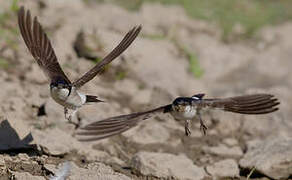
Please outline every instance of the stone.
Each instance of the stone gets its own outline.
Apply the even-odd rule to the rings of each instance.
[[[140,124],[138,127],[124,133],[123,135],[127,137],[132,141],[141,144],[161,143],[166,143],[170,136],[168,129],[167,129],[160,123],[154,120],[156,119],[152,118],[149,118]]]
[[[6,164],[5,160],[4,155],[0,155],[0,176],[2,173],[6,168]]]
[[[192,161],[184,155],[175,155],[167,153],[142,152],[137,152],[139,153],[135,154],[131,161],[131,167],[142,174],[146,176],[151,176],[168,179],[175,178],[187,180],[185,179],[203,179],[205,175],[204,169],[195,165]]]
[[[203,149],[207,152],[218,155],[222,156],[235,157],[241,157],[243,154],[242,150],[239,146],[229,147],[226,146],[222,144],[221,145],[212,147],[203,147]]]
[[[50,154],[54,155],[58,155],[65,154],[76,149],[78,154],[86,155],[87,159],[91,161],[98,160],[102,161],[106,159],[111,159],[109,155],[105,152],[96,150],[92,148],[92,143],[84,143],[80,142],[70,134],[71,132],[67,130],[67,131],[57,128],[54,128],[50,129],[46,129],[41,131],[37,129],[33,129],[32,134],[34,138],[34,143],[46,148]]]
[[[216,125],[216,129],[221,136],[223,135],[224,136],[232,134],[238,131],[238,130],[241,126],[240,120],[240,116],[239,114],[235,114],[227,112],[222,112],[218,110],[215,110],[214,113],[212,112],[214,114],[213,117],[216,117],[214,118],[219,119],[219,122],[217,126]]]
[[[238,141],[236,139],[232,138],[227,138],[223,140],[224,143],[229,146],[233,146],[238,145]]]
[[[117,179],[122,180],[131,180],[130,178],[124,175],[113,171],[110,167],[105,165],[101,163],[94,163],[88,164],[85,168],[81,168],[77,166],[72,162],[70,162],[71,169],[68,177],[69,177],[70,180],[78,180],[83,179],[90,180],[94,180],[98,179],[107,180]]]
[[[24,153],[20,153],[19,155],[18,153],[18,158],[22,161],[28,161],[29,160],[29,156],[28,155]]]
[[[267,139],[261,142],[257,143],[257,145],[252,144],[252,147],[248,147],[247,153],[244,156],[239,162],[239,165],[244,168],[252,169],[255,167],[257,171],[273,179],[285,179],[292,175],[292,139],[284,139],[276,138],[274,139]]]
[[[67,133],[59,129],[55,128],[48,130],[48,129],[40,131],[41,130],[34,129],[32,132],[34,139],[34,141],[35,143],[47,148],[51,154],[55,155],[64,154],[71,151],[72,150],[80,143],[73,139],[69,133],[70,132]]]
[[[12,172],[13,176],[16,180],[45,180],[45,178],[40,176],[34,176],[27,172]]]
[[[44,164],[44,168],[49,171],[55,173],[56,173],[57,168],[56,165],[52,164]]]
[[[206,171],[213,177],[219,178],[230,177],[239,177],[239,170],[238,165],[234,159],[224,159],[226,160],[219,161],[211,165],[206,167]]]

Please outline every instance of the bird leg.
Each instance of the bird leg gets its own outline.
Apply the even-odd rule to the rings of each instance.
[[[65,119],[69,120],[67,119],[69,119],[68,114],[68,108],[64,107],[64,113]]]
[[[69,123],[75,125],[75,127],[78,127],[79,125],[79,123],[76,123],[72,121],[72,120],[74,116],[77,111],[77,109],[72,111],[73,112],[69,113],[69,109],[65,107],[64,106],[64,111],[65,119],[67,119]]]
[[[188,120],[185,120],[185,134],[186,136],[190,136],[191,134],[190,128],[191,124],[191,122],[188,118]]]
[[[201,117],[201,115],[199,111],[197,111],[197,114],[200,121],[200,131],[205,135],[206,135],[208,127],[205,125]]]

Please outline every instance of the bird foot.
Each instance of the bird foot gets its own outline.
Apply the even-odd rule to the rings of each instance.
[[[73,124],[75,127],[76,130],[80,125],[80,121],[76,122],[72,121],[72,115],[70,115],[68,119],[67,119],[69,124]]]
[[[191,134],[191,132],[189,128],[187,127],[185,127],[185,134],[186,136],[190,136]]]
[[[185,134],[186,136],[190,136],[191,134],[190,128],[191,124],[190,125],[190,120],[186,120],[185,123]]]
[[[197,114],[200,121],[200,130],[204,136],[205,135],[207,134],[207,130],[208,128],[204,123],[201,117],[201,115],[199,111],[197,113],[199,114]]]
[[[200,121],[200,131],[204,134],[202,135],[206,135],[207,134],[207,130],[208,128],[201,119]]]
[[[64,111],[65,119],[67,119],[69,124],[73,124],[75,127],[76,130],[80,125],[80,121],[78,117],[78,122],[74,122],[73,119],[74,116],[77,111],[77,110],[72,111],[74,112],[69,113],[69,110],[66,108],[64,108]]]

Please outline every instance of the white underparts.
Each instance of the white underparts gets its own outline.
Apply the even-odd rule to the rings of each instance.
[[[86,100],[86,95],[83,94],[79,92],[77,92],[81,99],[82,104],[85,104]]]
[[[172,113],[171,111],[172,117],[173,115],[175,119],[182,120],[192,119],[196,116],[196,112],[197,112],[195,107],[188,105],[190,106],[185,106],[184,110],[182,111],[176,111],[174,107]]]
[[[63,100],[63,101],[67,99],[69,92],[69,90],[65,88],[63,89],[58,89],[57,87],[53,87],[51,90],[51,94],[54,99],[58,99]]]
[[[69,94],[69,90],[65,88],[61,89],[56,88],[58,87],[54,87],[52,88],[51,89],[51,95],[54,100],[59,104],[69,109],[73,109],[73,110],[81,107],[86,101],[86,95],[85,95],[81,93],[77,92],[75,87],[72,87],[70,95]]]

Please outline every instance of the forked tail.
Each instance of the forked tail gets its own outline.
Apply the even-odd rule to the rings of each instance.
[[[86,96],[86,103],[96,102],[96,103],[100,102],[104,102],[105,101],[99,100],[97,96],[87,95]]]

